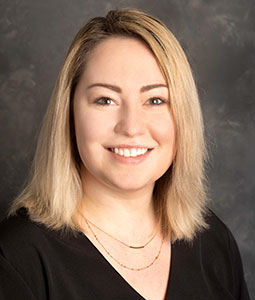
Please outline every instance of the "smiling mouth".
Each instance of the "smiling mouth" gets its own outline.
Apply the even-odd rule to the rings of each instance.
[[[133,148],[129,149],[127,148],[123,149],[115,148],[107,148],[108,151],[113,152],[113,153],[123,157],[129,158],[138,157],[142,156],[148,152],[153,150],[153,148],[137,148],[139,149]]]

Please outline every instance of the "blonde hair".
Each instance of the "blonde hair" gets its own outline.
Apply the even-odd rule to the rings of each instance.
[[[155,212],[162,225],[162,231],[165,236],[171,234],[172,241],[179,239],[191,241],[197,232],[207,227],[204,217],[206,212],[206,200],[204,166],[207,155],[204,138],[202,116],[196,88],[188,61],[179,43],[170,31],[157,19],[141,11],[134,9],[110,10],[105,17],[97,17],[92,19],[80,29],[70,47],[55,86],[41,130],[29,181],[26,187],[13,203],[8,214],[14,215],[20,207],[25,207],[28,211],[31,220],[41,223],[52,229],[70,229],[74,232],[79,229],[74,220],[74,216],[82,199],[82,188],[80,172],[80,166],[81,162],[76,144],[73,121],[73,94],[84,68],[89,54],[99,42],[111,37],[118,36],[137,38],[146,43],[152,51],[168,84],[171,102],[170,106],[175,120],[177,153],[173,163],[164,175],[156,181],[153,194]]]

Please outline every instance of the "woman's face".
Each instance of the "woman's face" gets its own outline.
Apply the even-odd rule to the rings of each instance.
[[[91,54],[87,63],[83,74],[77,86],[74,96],[74,110],[75,130],[78,148],[85,172],[83,172],[85,182],[87,175],[99,184],[120,191],[133,191],[146,188],[152,188],[156,180],[164,174],[171,164],[175,153],[175,127],[172,115],[169,108],[169,92],[164,78],[151,51],[139,40],[129,38],[113,37],[105,40],[97,45]]]

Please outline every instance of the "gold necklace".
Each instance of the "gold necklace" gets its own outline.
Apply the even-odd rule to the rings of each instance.
[[[111,255],[111,254],[104,246],[100,241],[97,236],[94,232],[89,224],[89,223],[85,217],[85,220],[87,224],[88,227],[97,241],[102,247],[109,256],[119,265],[124,268],[134,271],[139,271],[144,270],[148,268],[154,264],[155,262],[159,257],[162,249],[162,245],[163,245],[164,240],[162,237],[162,241],[160,247],[160,248],[156,256],[151,263],[143,267],[137,268],[129,267],[125,265],[120,262],[115,258]]]
[[[156,230],[155,229],[155,233],[153,235],[144,245],[140,246],[135,246],[129,245],[122,241],[116,238],[110,234],[106,232],[102,229],[100,228],[85,217],[81,214],[81,215],[85,220],[85,221],[90,223],[91,224],[99,230],[115,240],[119,242],[125,246],[132,249],[140,249],[144,248],[153,240],[157,233],[157,230]],[[156,226],[156,229],[158,228],[157,227],[159,226]]]

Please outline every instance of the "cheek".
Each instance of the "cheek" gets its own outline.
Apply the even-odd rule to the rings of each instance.
[[[111,126],[105,119],[104,120],[100,114],[92,113],[88,111],[89,112],[81,112],[83,113],[78,112],[75,116],[75,130],[77,142],[78,146],[86,147],[86,149],[89,145],[93,145],[94,143],[98,143],[102,144],[105,138],[106,138],[107,132],[109,133],[109,127]]]
[[[153,127],[152,129],[154,133],[155,138],[158,142],[159,144],[170,147],[168,149],[176,147],[175,146],[175,139],[176,131],[174,122],[172,116],[169,116],[169,114],[165,114],[164,116],[163,114],[153,122]]]

